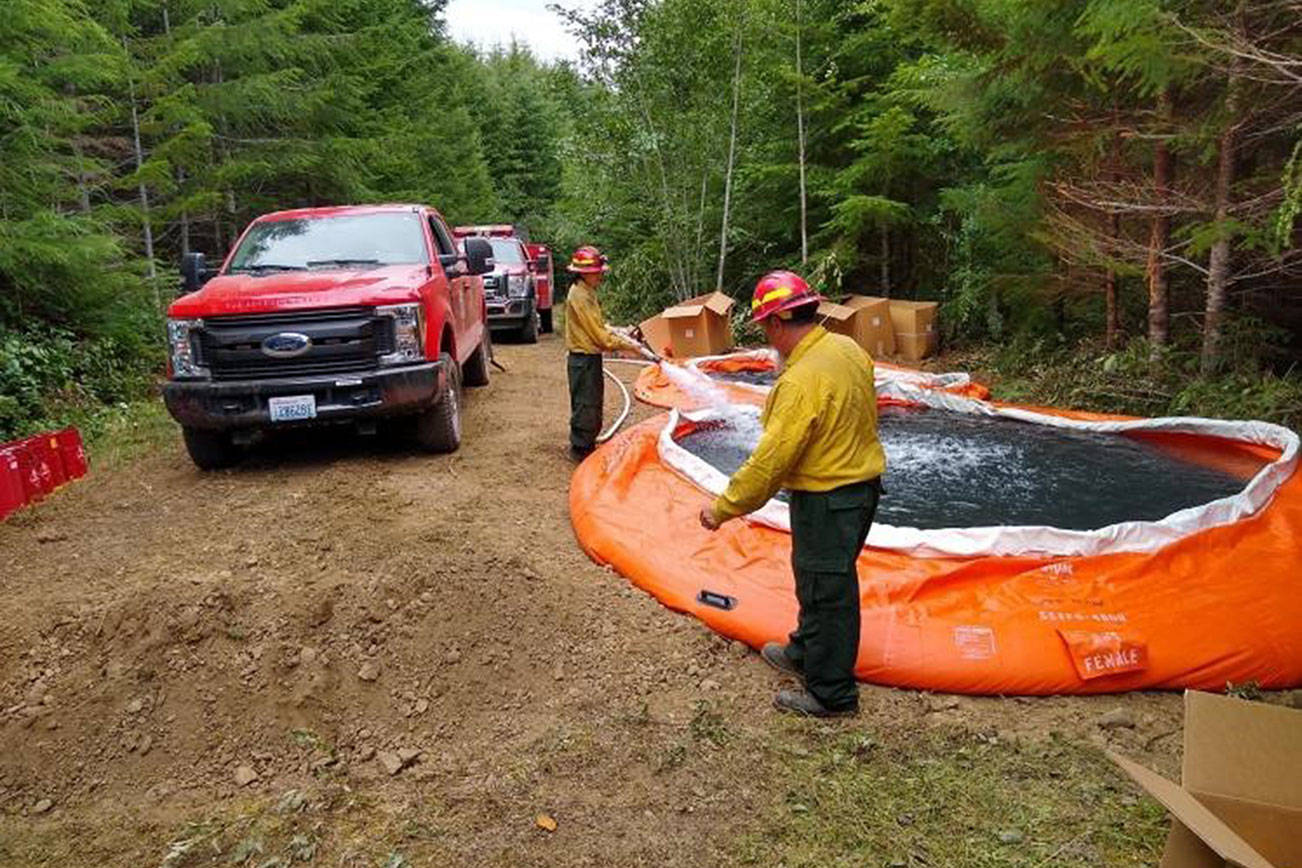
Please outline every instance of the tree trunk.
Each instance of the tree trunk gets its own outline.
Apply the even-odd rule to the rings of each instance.
[[[237,207],[234,189],[228,188],[226,191],[226,210],[229,217],[228,224],[228,234],[229,242],[227,246],[227,250],[233,249],[239,237],[240,231],[240,227],[237,220]]]
[[[1120,332],[1117,299],[1117,272],[1109,267],[1105,276],[1105,300],[1106,310],[1105,343],[1108,348],[1112,348],[1116,346]],[[1114,228],[1120,224],[1118,218],[1114,215],[1109,218],[1109,229],[1110,233],[1114,232]]]
[[[1104,292],[1105,298],[1105,343],[1108,348],[1114,348],[1119,340],[1121,330],[1118,297],[1118,275],[1115,267],[1109,266],[1106,271]],[[1113,134],[1110,174],[1110,181],[1115,185],[1121,181],[1120,161],[1121,137],[1119,131]],[[1107,217],[1107,229],[1109,241],[1112,246],[1108,256],[1112,256],[1121,234],[1120,214],[1115,210],[1110,210]],[[1114,111],[1114,129],[1118,122]]]
[[[659,137],[645,97],[645,87],[638,78],[638,101],[647,129],[655,150],[660,186],[660,190],[665,223],[664,230],[666,255],[675,298],[680,301],[692,296],[691,288],[686,267],[683,263],[681,253],[676,256],[671,252],[682,247],[674,244],[674,222],[672,198],[669,187],[667,171]]]
[[[693,286],[698,286],[699,268],[705,255],[705,223],[708,189],[709,169],[708,165],[702,169],[702,180],[698,204],[697,221],[694,246],[691,259],[691,278]]]
[[[727,239],[730,217],[731,197],[737,138],[742,60],[742,28],[739,20],[734,42],[735,64],[733,86],[733,100],[728,158],[725,179],[725,186],[718,265],[716,280],[716,288],[722,291],[728,244]]]
[[[154,242],[147,186],[142,179],[138,185],[138,193],[141,212],[144,251],[148,278],[153,287],[155,307],[161,309],[161,298],[157,284],[157,275],[154,252]],[[142,171],[144,159],[141,140],[138,108],[135,97],[134,82],[129,81],[129,95],[131,102],[131,113],[134,155],[134,159],[137,172]]]
[[[796,101],[798,128],[798,147],[801,247],[801,266],[808,264],[808,226],[807,203],[806,158],[806,138],[804,118],[803,97],[802,18],[802,0],[796,0]]]
[[[892,294],[890,261],[891,253],[889,229],[884,221],[879,224],[880,261],[879,272],[882,297],[890,298]]]
[[[1227,84],[1225,108],[1225,127],[1220,137],[1215,199],[1215,218],[1218,238],[1212,245],[1209,255],[1203,341],[1200,367],[1204,375],[1212,374],[1219,368],[1222,361],[1221,342],[1228,283],[1232,239],[1226,225],[1230,212],[1232,187],[1235,176],[1237,133],[1240,122],[1241,76],[1241,61],[1236,58],[1231,61]],[[1244,5],[1241,0],[1238,9],[1238,18],[1241,27]]]
[[[1169,286],[1164,257],[1170,238],[1170,215],[1159,209],[1152,221],[1146,270],[1149,296],[1148,317],[1148,337],[1151,349],[1151,358],[1156,359],[1160,349],[1167,345],[1169,337]],[[1159,137],[1154,149],[1154,183],[1156,204],[1163,210],[1167,205],[1171,178],[1171,154],[1167,139]],[[1158,96],[1158,113],[1162,137],[1168,132],[1171,115],[1171,99],[1168,91],[1164,89]]]
[[[71,145],[76,161],[76,185],[78,193],[78,202],[80,211],[88,215],[91,211],[91,204],[89,186],[89,179],[85,171],[85,161],[84,152],[78,137],[75,133],[70,140]],[[76,88],[70,84],[65,86],[65,92],[72,101],[76,99]]]
[[[82,213],[89,214],[91,210],[91,204],[89,190],[88,178],[84,170],[84,154],[80,144],[74,135],[72,139],[72,146],[77,163],[76,180],[78,195],[79,208]]]
[[[182,258],[191,252],[190,223],[188,210],[182,208],[179,217],[180,247]],[[184,196],[185,182],[185,171],[178,167],[176,171],[177,188],[181,195]]]

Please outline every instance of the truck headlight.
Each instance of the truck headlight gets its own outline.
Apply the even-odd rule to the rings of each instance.
[[[193,332],[201,328],[204,322],[200,319],[179,319],[169,318],[166,325],[172,374],[176,378],[207,378],[210,374],[208,367],[200,364],[194,347]]]
[[[380,363],[389,365],[423,361],[425,357],[425,321],[423,307],[417,303],[377,307],[377,315],[392,318],[394,339],[393,351],[380,356]]]
[[[511,298],[521,298],[527,295],[528,289],[527,276],[522,274],[513,274],[508,277],[508,293]]]

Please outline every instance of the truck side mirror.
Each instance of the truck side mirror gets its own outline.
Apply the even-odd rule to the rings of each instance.
[[[472,237],[465,240],[464,247],[470,275],[477,276],[489,273],[495,268],[492,245],[485,239]]]
[[[189,293],[199,291],[210,276],[210,272],[207,267],[205,255],[201,252],[192,252],[184,255],[181,266],[182,283],[184,292]]]

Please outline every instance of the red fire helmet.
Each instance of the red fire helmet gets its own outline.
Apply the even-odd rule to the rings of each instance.
[[[568,271],[581,274],[592,273],[604,273],[609,271],[609,266],[606,258],[595,246],[583,246],[575,250],[568,266]]]
[[[801,276],[789,271],[775,271],[767,274],[759,281],[755,289],[751,306],[752,322],[760,322],[772,315],[806,305],[819,303],[824,299],[811,288]]]

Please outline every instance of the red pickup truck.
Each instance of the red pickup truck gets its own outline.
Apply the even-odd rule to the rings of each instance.
[[[553,266],[550,249],[546,245],[531,243],[526,227],[507,224],[454,226],[453,233],[459,239],[478,237],[487,238],[494,247],[496,265],[493,273],[484,277],[490,327],[515,331],[524,342],[535,343],[539,332],[548,333],[553,332]]]
[[[554,294],[554,269],[551,250],[547,245],[526,242],[525,246],[530,258],[530,266],[534,274],[535,287],[540,314],[542,332],[551,333],[554,327],[553,318]]]
[[[481,276],[493,270],[491,245],[484,239],[466,238],[459,246],[440,213],[419,204],[299,209],[269,214],[252,222],[215,274],[206,267],[202,254],[190,254],[181,268],[186,292],[168,310],[169,379],[162,389],[166,407],[181,426],[190,457],[203,470],[228,466],[238,460],[240,448],[267,429],[342,422],[370,431],[381,418],[411,417],[417,442],[430,451],[454,451],[461,442],[461,387],[487,384],[491,351]]]

